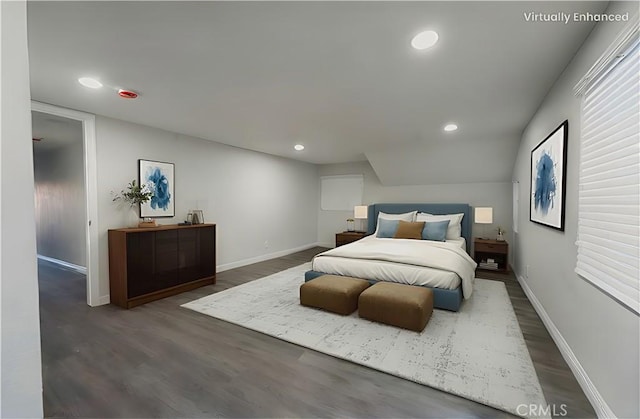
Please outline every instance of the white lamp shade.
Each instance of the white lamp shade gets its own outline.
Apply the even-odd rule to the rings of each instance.
[[[493,223],[493,211],[492,207],[476,207],[474,214],[475,223],[482,224],[489,224]]]
[[[368,217],[368,206],[355,206],[354,209],[354,218],[357,219],[367,219]]]

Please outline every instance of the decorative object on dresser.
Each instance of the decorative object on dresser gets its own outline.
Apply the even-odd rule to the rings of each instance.
[[[192,224],[203,224],[204,222],[204,217],[203,212],[204,211],[195,209],[196,210],[192,210],[192,218],[191,220]]]
[[[474,259],[478,265],[478,269],[504,272],[508,272],[508,243],[504,240],[502,241],[476,238],[474,241]]]
[[[141,205],[149,201],[153,198],[153,189],[147,184],[137,183],[134,178],[119,194],[112,192],[112,202],[123,203],[127,206],[129,211],[128,213],[133,218],[126,222],[127,226],[134,227],[137,225],[139,227],[156,227],[155,221],[149,218],[145,218],[141,223],[139,220],[139,210]]]
[[[216,269],[216,224],[201,224],[190,226],[166,225],[152,229],[134,228],[108,230],[110,297],[112,303],[125,308],[129,308],[206,285],[215,283]]]
[[[477,224],[483,224],[482,238],[487,238],[485,234],[484,225],[493,223],[493,207],[476,207],[474,210],[474,222]]]
[[[175,201],[174,178],[174,164],[140,159],[139,161],[139,179],[141,184],[146,184],[151,189],[152,195],[151,199],[140,204],[140,215],[143,217],[171,217],[175,216]]]
[[[138,227],[141,228],[153,228],[157,227],[156,221],[153,219],[149,217],[144,217],[142,221],[138,223]]]
[[[363,220],[366,220],[368,216],[368,206],[364,205],[359,205],[361,206],[355,206],[354,209],[354,218],[358,220],[359,220],[359,227],[357,231],[362,232],[366,232],[366,229],[363,224]]]
[[[567,157],[566,153],[568,134],[568,120],[566,120],[531,151],[531,178],[530,201],[530,221],[559,230],[564,232],[565,209],[566,167]]]
[[[346,232],[337,233],[335,238],[336,242],[336,247],[338,247],[362,239],[367,234],[363,232],[345,231]]]

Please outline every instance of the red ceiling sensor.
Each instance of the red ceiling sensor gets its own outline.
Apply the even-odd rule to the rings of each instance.
[[[138,97],[138,93],[129,90],[119,89],[118,94],[121,97],[127,99],[134,99]]]

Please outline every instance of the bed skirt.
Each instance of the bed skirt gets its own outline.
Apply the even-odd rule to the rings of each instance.
[[[433,292],[434,300],[434,308],[444,309],[452,311],[458,311],[461,305],[463,298],[461,285],[457,288],[452,290],[429,287]],[[318,277],[327,274],[325,273],[311,270],[306,272],[305,273],[305,282],[307,282]],[[363,278],[368,280],[372,284],[380,281]]]

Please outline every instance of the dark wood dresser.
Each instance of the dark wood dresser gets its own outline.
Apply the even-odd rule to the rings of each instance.
[[[129,308],[206,285],[215,283],[216,269],[216,224],[200,224],[188,226],[167,225],[150,228],[132,228],[108,230],[110,295],[111,303],[125,308]]]

